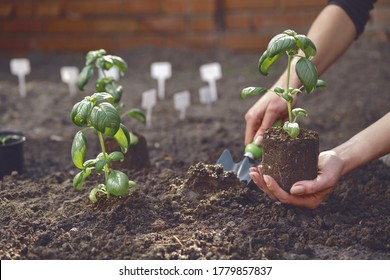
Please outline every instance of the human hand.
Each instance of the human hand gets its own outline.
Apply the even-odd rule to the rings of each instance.
[[[263,135],[267,129],[273,125],[277,120],[283,120],[287,118],[287,107],[286,102],[274,93],[272,92],[267,92],[248,110],[245,116],[246,123],[245,140],[245,145],[246,145],[254,141],[256,145],[260,146],[263,138]]]
[[[334,151],[326,151],[321,153],[320,152],[318,164],[318,176],[313,180],[308,180],[296,182],[292,187],[289,194],[281,188],[280,188],[277,182],[270,176],[263,174],[261,166],[251,168],[249,175],[259,188],[265,192],[271,199],[279,201],[283,203],[299,206],[311,209],[317,208],[324,199],[331,193],[340,177],[341,177],[343,166],[343,162]]]

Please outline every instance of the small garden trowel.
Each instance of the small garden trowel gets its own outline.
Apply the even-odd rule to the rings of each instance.
[[[262,148],[258,146],[253,143],[246,145],[244,157],[242,161],[236,163],[233,159],[231,154],[228,150],[224,150],[224,151],[218,160],[216,164],[222,164],[224,171],[233,171],[237,176],[240,181],[246,181],[246,185],[250,183],[251,179],[249,175],[249,168],[256,166],[255,160],[262,158]]]

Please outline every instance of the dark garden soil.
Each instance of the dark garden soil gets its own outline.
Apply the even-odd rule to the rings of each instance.
[[[9,56],[2,54],[0,68],[0,129],[22,130],[28,138],[25,147],[25,173],[6,176],[0,184],[0,259],[390,259],[390,169],[378,160],[361,167],[341,179],[335,190],[318,209],[309,210],[276,203],[258,190],[249,188],[214,164],[225,148],[229,149],[237,161],[242,157],[245,124],[244,115],[254,99],[240,100],[240,89],[252,85],[270,85],[279,72],[275,69],[270,79],[261,78],[256,69],[260,53],[233,53],[225,51],[197,52],[186,50],[165,50],[144,49],[119,54],[129,65],[127,76],[121,80],[125,91],[123,100],[128,107],[141,107],[141,92],[156,87],[156,81],[150,78],[150,64],[155,61],[171,61],[173,68],[173,77],[167,81],[167,97],[154,108],[151,130],[127,118],[125,125],[146,137],[151,167],[125,171],[139,185],[128,196],[120,198],[101,198],[96,205],[89,204],[88,191],[102,179],[94,176],[80,192],[72,189],[72,179],[77,170],[71,162],[70,149],[72,138],[77,130],[69,121],[69,112],[73,104],[92,92],[92,87],[73,98],[69,97],[67,85],[60,81],[59,68],[65,65],[83,66],[85,54],[31,54],[32,73],[27,76],[27,97],[21,100],[18,95],[17,78],[9,73]],[[358,42],[322,77],[329,85],[328,90],[307,96],[301,96],[299,105],[309,112],[310,118],[302,121],[301,126],[319,131],[321,151],[341,143],[388,112],[390,107],[390,73],[389,69],[390,47],[388,43]],[[210,109],[199,103],[198,88],[205,85],[199,78],[199,65],[216,61],[221,63],[224,77],[218,81],[219,99]],[[173,109],[172,94],[187,89],[192,93],[192,105],[187,111],[187,120],[180,121],[178,112]],[[90,138],[89,156],[98,151],[97,143]]]

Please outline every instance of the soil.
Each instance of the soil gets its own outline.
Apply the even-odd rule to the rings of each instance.
[[[300,132],[294,140],[286,133],[282,127],[271,127],[265,132],[262,144],[263,148],[263,154],[261,163],[264,174],[268,175],[274,178],[281,188],[288,192],[290,191],[292,185],[296,182],[303,180],[312,180],[316,178],[318,173],[319,137],[317,132],[303,128],[300,128]]]
[[[21,100],[18,94],[17,78],[10,74],[8,62],[12,55],[1,54],[0,77],[0,119],[1,129],[21,130],[28,137],[25,146],[25,173],[6,176],[0,183],[0,259],[390,259],[390,169],[378,159],[355,170],[341,179],[332,194],[314,211],[274,202],[259,190],[245,186],[230,172],[226,172],[214,164],[224,149],[229,149],[237,161],[242,158],[245,126],[244,115],[255,99],[240,100],[240,92],[243,87],[270,84],[280,73],[283,63],[266,79],[257,73],[257,63],[260,53],[236,53],[220,50],[201,52],[179,49],[142,49],[116,54],[127,60],[129,70],[121,82],[124,88],[123,100],[127,107],[140,107],[142,92],[156,87],[157,82],[150,78],[150,64],[155,61],[171,61],[173,69],[173,77],[167,81],[166,97],[153,108],[152,129],[128,119],[124,122],[129,128],[146,137],[151,167],[125,171],[131,179],[139,185],[123,198],[100,198],[98,204],[91,204],[88,199],[89,190],[102,179],[94,175],[80,192],[72,188],[72,178],[77,171],[70,158],[70,145],[77,128],[70,123],[69,114],[72,105],[93,91],[92,87],[74,97],[69,96],[67,85],[61,82],[59,72],[61,66],[67,65],[84,66],[84,54],[66,53],[29,54],[33,72],[27,76],[27,96]],[[301,127],[316,130],[320,136],[320,151],[325,150],[343,142],[388,112],[390,103],[390,73],[388,69],[390,58],[390,45],[386,43],[358,41],[348,51],[322,78],[330,85],[327,90],[299,98],[299,106],[309,111],[309,118],[301,121]],[[199,79],[199,65],[216,61],[221,63],[224,77],[217,82],[219,100],[211,108],[199,103],[198,89],[206,84]],[[173,93],[188,89],[192,94],[192,105],[187,111],[185,120],[179,120],[179,113],[173,109]],[[89,156],[95,155],[98,150],[97,142],[90,140]]]

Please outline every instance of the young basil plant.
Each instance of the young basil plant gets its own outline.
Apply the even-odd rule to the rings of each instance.
[[[125,106],[121,100],[123,92],[123,87],[112,78],[107,76],[106,71],[110,70],[113,67],[117,67],[121,76],[123,76],[127,70],[128,67],[126,62],[121,57],[113,55],[107,54],[104,49],[89,51],[86,56],[86,61],[85,65],[81,71],[77,81],[78,88],[83,91],[88,83],[93,77],[95,68],[102,71],[103,76],[96,81],[95,86],[95,92],[105,92],[110,94],[114,99],[113,104],[119,111],[123,110]],[[143,111],[137,108],[132,108],[122,113],[121,112],[121,117],[128,116],[140,122],[145,123],[146,119]],[[131,137],[136,139],[136,136],[132,134]]]
[[[258,64],[258,68],[260,73],[267,76],[270,68],[283,54],[287,54],[287,69],[286,84],[285,88],[277,87],[270,89],[263,87],[248,87],[243,89],[240,96],[244,99],[250,96],[258,96],[270,91],[272,91],[287,102],[288,120],[284,123],[283,128],[291,138],[296,138],[300,131],[298,123],[296,122],[299,117],[307,117],[307,112],[301,108],[292,109],[292,104],[295,95],[300,94],[303,90],[307,93],[311,93],[317,88],[326,88],[325,82],[318,79],[317,69],[311,60],[316,54],[316,48],[313,42],[307,36],[298,34],[292,30],[287,30],[273,37],[270,41],[267,48],[260,57]],[[302,85],[300,88],[290,88],[290,84],[292,61],[296,57],[295,71]]]
[[[118,85],[111,77],[104,77],[97,80],[96,87],[97,92],[90,96],[86,96],[85,98],[74,105],[70,113],[71,120],[77,126],[81,128],[75,135],[72,143],[71,152],[72,160],[74,164],[80,171],[73,179],[73,187],[78,190],[82,188],[87,178],[94,172],[98,174],[104,174],[104,183],[99,184],[90,191],[89,198],[92,203],[97,202],[97,195],[99,192],[107,195],[122,196],[126,195],[131,187],[135,187],[135,182],[131,181],[126,174],[120,171],[110,168],[110,163],[116,161],[122,161],[129,148],[138,141],[135,135],[131,133],[121,121],[121,116],[118,110],[121,106],[120,101],[122,94],[122,86]],[[86,57],[86,64],[80,73],[78,80],[78,87],[83,90],[86,85],[93,75],[94,67],[103,70],[108,70],[115,65],[120,71],[122,76],[127,69],[127,65],[122,58],[106,54],[105,50],[89,51]],[[86,160],[85,158],[87,147],[87,133],[88,131],[97,136],[99,140],[101,151],[95,158]],[[106,151],[104,138],[115,138],[121,151],[115,151],[108,154]],[[129,115],[140,121],[146,121],[142,111],[137,109],[131,109]]]
[[[71,151],[72,160],[75,166],[81,170],[73,179],[73,187],[78,190],[82,188],[86,180],[94,171],[99,174],[103,173],[105,178],[104,182],[91,190],[89,197],[92,203],[97,202],[97,192],[105,193],[109,198],[110,195],[119,196],[123,196],[127,194],[130,187],[134,187],[135,183],[129,180],[125,173],[110,168],[110,162],[123,160],[124,156],[131,144],[130,134],[128,130],[121,122],[119,114],[113,103],[114,98],[108,93],[101,92],[86,97],[81,101],[75,104],[72,109],[70,115],[73,123],[82,129],[75,134],[72,144]],[[101,152],[93,159],[84,160],[87,148],[87,131],[93,131],[100,141]],[[121,151],[115,151],[108,154],[105,148],[104,137],[115,138],[119,145]]]

